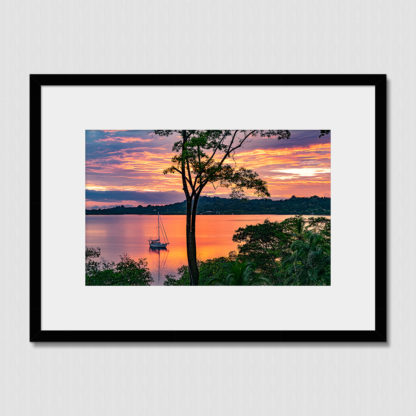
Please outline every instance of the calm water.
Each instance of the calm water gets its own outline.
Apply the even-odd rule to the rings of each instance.
[[[166,274],[176,274],[178,267],[187,264],[186,249],[185,222],[186,217],[182,215],[166,215],[162,219],[170,243],[167,250],[153,251],[149,249],[148,239],[157,236],[157,216],[149,215],[87,215],[86,220],[86,246],[91,247],[101,247],[101,258],[110,261],[118,261],[121,254],[126,253],[133,258],[146,258],[154,280],[154,285],[162,285]],[[201,260],[228,255],[230,251],[236,250],[237,244],[232,241],[233,234],[238,228],[246,225],[261,223],[267,218],[273,221],[281,221],[292,216],[287,215],[201,215],[197,217],[196,233],[197,237],[197,257]]]

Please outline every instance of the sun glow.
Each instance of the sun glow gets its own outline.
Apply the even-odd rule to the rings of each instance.
[[[178,202],[184,199],[180,174],[163,174],[163,171],[171,165],[171,158],[175,154],[172,150],[173,143],[179,139],[173,136],[160,137],[152,131],[118,130],[88,130],[87,134],[86,163],[86,190],[95,191],[94,200],[88,200],[87,205],[101,206],[118,205],[114,201],[103,198],[99,201],[98,196],[114,191],[138,193],[134,200],[131,195],[120,195],[119,203],[126,201],[133,205],[144,204],[161,204]],[[251,139],[247,146],[241,148],[228,163],[256,171],[267,183],[272,199],[287,198],[293,196],[330,196],[330,155],[331,149],[330,138],[319,138],[319,132],[303,131],[293,131],[292,137],[288,140],[279,141],[272,139]],[[207,186],[204,191],[205,195],[228,197],[230,190],[222,187]],[[248,197],[255,195],[251,192],[247,192]]]

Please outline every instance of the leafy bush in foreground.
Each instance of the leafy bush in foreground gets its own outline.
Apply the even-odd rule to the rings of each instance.
[[[296,216],[280,222],[271,222],[267,220],[263,223],[239,228],[233,237],[234,241],[240,243],[238,247],[239,251],[238,257],[240,260],[251,261],[259,272],[273,280],[275,285],[330,285],[330,218],[320,217],[306,219],[301,216]]]
[[[112,285],[117,286],[140,286],[149,285],[153,280],[145,260],[140,258],[136,261],[131,258],[126,254],[121,256],[119,263],[100,261],[98,260],[101,254],[101,250],[98,248],[90,248],[86,247],[86,285],[103,286],[108,286]]]
[[[252,263],[248,262],[243,262],[230,258],[221,257],[197,263],[200,272],[199,285],[206,286],[251,285],[265,285],[272,284],[272,281],[258,273],[254,269]],[[183,266],[178,269],[179,279],[171,275],[167,275],[164,285],[171,286],[186,286],[190,285],[190,280],[187,266]]]

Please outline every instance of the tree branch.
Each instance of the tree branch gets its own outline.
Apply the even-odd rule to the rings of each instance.
[[[227,157],[237,149],[241,147],[244,143],[256,130],[253,130],[246,134],[239,142],[239,144],[233,147],[232,146],[236,137],[238,130],[236,130],[228,147],[228,148],[225,153],[214,172],[214,173],[219,171]],[[203,187],[205,187],[208,182],[209,182],[210,178],[208,177],[202,182],[201,183],[197,190],[202,191]]]
[[[214,157],[217,151],[222,144],[225,139],[227,135],[224,133],[222,137],[215,148],[212,154],[207,161],[204,166],[208,166],[208,165]],[[232,143],[238,130],[237,129],[234,133],[231,143]]]
[[[168,169],[170,169],[175,171],[179,173],[180,174],[182,174],[182,171],[179,169],[173,166]]]
[[[194,192],[197,192],[201,185],[202,183],[201,178],[203,169],[205,169],[213,159],[216,153],[224,141],[227,136],[228,135],[225,131],[215,147],[211,155],[208,159],[204,164],[202,168],[201,163],[201,161],[199,153],[199,145],[198,148],[198,156],[200,165],[199,167],[199,171],[195,178],[194,184],[194,188],[197,190]],[[195,187],[197,183],[198,179],[200,179],[200,186],[196,188]],[[237,131],[234,132],[233,141]]]
[[[241,147],[248,138],[248,137],[252,135],[256,130],[251,130],[239,143],[239,144],[230,150],[229,149],[228,155],[235,151],[237,149]]]

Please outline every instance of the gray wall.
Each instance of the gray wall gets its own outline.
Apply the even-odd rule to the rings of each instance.
[[[4,415],[247,415],[279,414],[286,415],[416,415],[416,351],[415,199],[416,101],[416,1],[319,0],[278,1],[274,0],[149,1],[109,0],[2,0],[0,7],[0,47],[1,191],[0,218],[1,224],[0,339],[0,413]],[[169,346],[147,345],[33,345],[28,342],[28,109],[28,73],[188,73],[387,73],[389,77],[390,253],[389,265],[390,345],[223,345]],[[351,145],[361,147],[355,142],[352,126]]]

